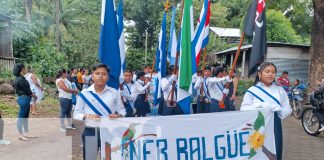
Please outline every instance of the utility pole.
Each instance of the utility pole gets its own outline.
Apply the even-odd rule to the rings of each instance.
[[[148,33],[146,29],[145,34],[146,34],[145,47],[145,67],[147,64],[147,47],[148,43],[147,45],[148,41]]]

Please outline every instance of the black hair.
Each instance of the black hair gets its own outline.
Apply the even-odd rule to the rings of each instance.
[[[215,68],[213,75],[216,76],[218,76],[218,74],[223,72],[226,70],[224,68],[219,66],[220,67]]]
[[[68,72],[64,69],[60,69],[62,70],[59,70],[56,76],[56,78],[60,78],[64,73],[66,73]]]
[[[210,70],[211,72],[211,67],[210,66],[206,66],[205,69],[206,70]]]
[[[289,74],[288,71],[283,71],[282,74]]]
[[[295,80],[299,83],[301,81],[298,79]]]
[[[260,80],[260,78],[258,74],[259,72],[262,73],[262,72],[266,67],[270,66],[274,66],[275,70],[276,73],[277,71],[277,67],[273,64],[275,63],[269,62],[263,62],[258,68],[258,72],[255,79],[254,85],[258,83]]]
[[[173,71],[174,73],[174,68],[175,66],[174,65],[170,65],[166,74],[168,75],[172,75]]]
[[[94,71],[99,68],[103,68],[107,70],[106,71],[108,72],[109,75],[110,70],[108,66],[106,64],[100,63],[98,63],[93,66],[93,71]]]
[[[129,73],[133,74],[131,70],[127,69],[123,72],[125,73]]]
[[[137,73],[136,76],[136,80],[140,79],[140,77],[145,76],[145,72],[141,71]]]
[[[20,76],[20,72],[25,68],[24,64],[18,63],[17,65],[16,63],[13,69],[13,75],[17,77]]]

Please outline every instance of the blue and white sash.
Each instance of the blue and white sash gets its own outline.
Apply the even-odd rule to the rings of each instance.
[[[249,88],[246,92],[250,93],[255,97],[262,102],[266,102],[278,104],[280,107],[281,105],[280,101],[268,92],[261,87],[259,86],[253,86]]]
[[[225,89],[222,83],[220,82],[221,83],[220,85],[218,81],[216,84],[218,88],[219,88],[222,93],[224,89]]]
[[[126,102],[128,104],[134,109],[134,106],[133,101],[128,100],[125,96]],[[132,94],[130,89],[128,85],[124,82],[123,85],[124,83],[124,87],[125,85],[127,89],[129,94],[131,95]]]
[[[100,116],[109,115],[107,114],[112,114],[112,112],[107,105],[107,104],[104,103],[99,96],[91,91],[87,92],[81,93],[79,95],[83,100],[89,107],[94,113]]]
[[[207,79],[204,79],[204,85],[203,83],[204,87],[204,90],[203,88],[205,96],[207,97],[210,102],[211,100],[208,88],[207,83]]]

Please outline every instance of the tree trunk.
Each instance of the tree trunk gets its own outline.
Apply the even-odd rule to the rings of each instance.
[[[55,0],[55,34],[56,46],[58,51],[62,51],[62,47],[61,45],[62,40],[62,36],[60,28],[61,18],[61,0]]]
[[[31,23],[32,19],[32,12],[31,14],[32,10],[32,0],[24,0],[24,4],[26,12],[26,15],[27,23]]]
[[[321,80],[324,76],[324,24],[324,1],[322,0],[313,0],[314,16],[312,26],[311,40],[310,57],[309,78],[310,85],[311,85],[314,89],[316,80]]]

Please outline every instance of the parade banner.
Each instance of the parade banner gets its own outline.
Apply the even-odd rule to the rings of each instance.
[[[244,159],[267,160],[265,159],[275,160],[274,122],[274,113],[268,110],[260,110],[258,111],[241,111],[201,114],[174,116],[147,117],[141,118],[122,118],[113,120],[109,119],[102,119],[100,123],[101,147],[102,159],[121,160],[205,160],[228,159],[236,159],[240,160]]]

